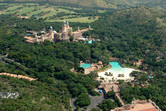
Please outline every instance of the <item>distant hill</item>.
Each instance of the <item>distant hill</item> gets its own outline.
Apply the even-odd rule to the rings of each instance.
[[[162,66],[166,59],[164,56],[166,53],[165,46],[166,48],[166,14],[164,11],[160,11],[156,9],[144,7],[139,7],[137,8],[133,8],[116,11],[111,13],[107,13],[100,18],[99,21],[94,22],[92,25],[93,29],[94,28],[92,36],[98,38],[102,39],[103,44],[107,44],[108,49],[112,52],[113,55],[119,58],[123,58],[127,60],[133,61],[141,59],[144,59],[144,63],[147,64],[151,65],[157,68],[159,66],[163,68],[161,70],[165,71],[164,67],[162,67]],[[161,60],[160,62],[156,61],[157,57],[162,59]],[[149,50],[150,54],[146,54]],[[149,69],[152,67],[148,67]]]
[[[130,7],[143,5],[144,6],[154,7],[158,9],[164,9],[165,11],[166,7],[166,1],[164,0],[48,0],[50,1],[44,0],[0,0],[0,1],[11,2],[15,1],[16,2],[43,2],[48,3],[48,2],[52,4],[52,3],[64,5],[71,5],[87,7],[96,8],[109,8],[118,9]]]
[[[25,109],[30,111],[31,110],[38,111],[42,109],[42,110],[53,111],[53,110],[60,111],[65,111],[65,105],[69,104],[70,103],[66,103],[65,104],[58,102],[63,100],[59,96],[63,97],[63,95],[66,99],[68,96],[67,94],[67,96],[61,93],[59,89],[57,88],[55,84],[53,85],[55,86],[51,86],[44,83],[42,83],[38,81],[33,82],[29,82],[25,80],[18,79],[5,76],[0,76],[1,91],[0,92],[0,103],[1,105],[0,110],[3,111],[7,110],[10,111],[15,110],[19,111],[21,110],[25,110]],[[14,99],[12,99],[10,93],[13,94],[15,93],[18,94],[18,97]],[[5,98],[6,95],[8,99]],[[63,84],[61,83],[59,83],[59,84]],[[58,86],[58,82],[57,84]]]

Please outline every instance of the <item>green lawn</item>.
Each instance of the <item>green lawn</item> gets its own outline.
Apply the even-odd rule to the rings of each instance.
[[[31,3],[26,3],[28,4],[8,4],[9,7],[5,10],[4,11],[0,11],[0,14],[12,14],[16,12],[18,13],[18,16],[20,16],[24,14],[26,14],[23,16],[32,17],[33,15],[37,15],[40,14],[39,17],[42,18],[47,18],[46,22],[61,22],[65,20],[66,21],[73,22],[90,23],[95,21],[98,20],[99,17],[97,15],[95,18],[87,16],[88,17],[83,17],[75,15],[68,15],[58,18],[59,19],[51,18],[49,20],[49,17],[54,16],[58,13],[64,12],[64,13],[68,14],[72,14],[76,13],[76,12],[69,10],[67,10],[70,9],[79,10],[83,10],[80,8],[65,7],[55,6],[47,6],[49,5],[41,6],[36,6],[35,8],[35,4]],[[105,11],[103,10],[99,10],[100,13],[102,13]],[[5,5],[1,3],[0,3],[0,5]],[[66,8],[67,8],[69,9],[65,9]]]
[[[14,11],[19,7],[23,7],[20,5],[21,6],[16,5],[15,6],[11,6],[5,11]]]
[[[24,8],[20,10],[18,14],[20,15],[25,14],[32,11],[34,8],[35,7],[24,7]]]
[[[34,11],[26,15],[29,17],[33,17],[31,16],[38,14],[42,12],[42,10],[36,10],[38,11]]]

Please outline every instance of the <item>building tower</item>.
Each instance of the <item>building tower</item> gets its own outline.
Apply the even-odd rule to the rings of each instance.
[[[91,26],[89,24],[89,30],[91,30]]]
[[[44,42],[44,35],[42,33],[41,38],[41,42]]]
[[[73,29],[72,28],[70,29],[68,34],[70,35],[68,36],[72,36],[73,32]]]
[[[80,29],[79,26],[77,30],[79,33]]]
[[[67,22],[67,28],[69,28],[69,22]]]
[[[38,37],[36,32],[35,35],[35,42],[38,42]]]
[[[51,39],[54,40],[54,34],[53,27],[51,25],[50,27]]]
[[[66,20],[65,22],[64,20],[62,28],[62,32],[66,32],[67,28]]]

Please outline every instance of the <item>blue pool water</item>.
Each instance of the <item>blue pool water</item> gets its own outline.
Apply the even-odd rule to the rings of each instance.
[[[152,76],[149,76],[149,79],[152,79]]]
[[[91,40],[87,42],[89,43],[87,44],[92,44],[93,41]]]
[[[79,66],[83,68],[88,68],[92,66],[90,65],[92,64],[86,63],[83,64]]]
[[[109,63],[112,67],[112,69],[118,69],[116,70],[120,69],[124,69],[123,68],[119,62],[109,62]]]
[[[114,79],[117,80],[122,80],[133,79],[130,75],[131,72],[135,70],[135,69],[130,68],[126,68],[122,67],[122,65],[117,61],[115,62],[109,62],[109,64],[113,67],[111,68],[106,71],[102,72],[98,74],[100,78],[101,77],[102,77],[107,81]],[[109,72],[113,73],[112,74],[112,76],[108,76],[107,77],[106,72],[108,73]],[[123,76],[120,76],[121,73]]]

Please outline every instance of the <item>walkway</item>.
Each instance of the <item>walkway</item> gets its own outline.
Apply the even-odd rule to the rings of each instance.
[[[91,101],[91,105],[89,106],[88,106],[87,110],[90,111],[93,109],[91,108],[96,108],[98,104],[102,102],[104,100],[104,96],[90,96]]]
[[[17,62],[12,59],[5,57],[7,56],[1,55],[0,56],[0,61],[3,63],[8,64],[12,64],[10,62],[14,63],[16,65],[23,67],[25,69],[29,69],[27,67]]]
[[[5,73],[0,73],[0,75],[4,75],[16,78],[21,79],[25,79],[29,81],[33,81],[36,80],[36,79],[29,77],[15,74]]]
[[[122,105],[122,106],[126,106],[125,105],[121,98],[119,93],[115,93],[116,96],[119,100]]]

